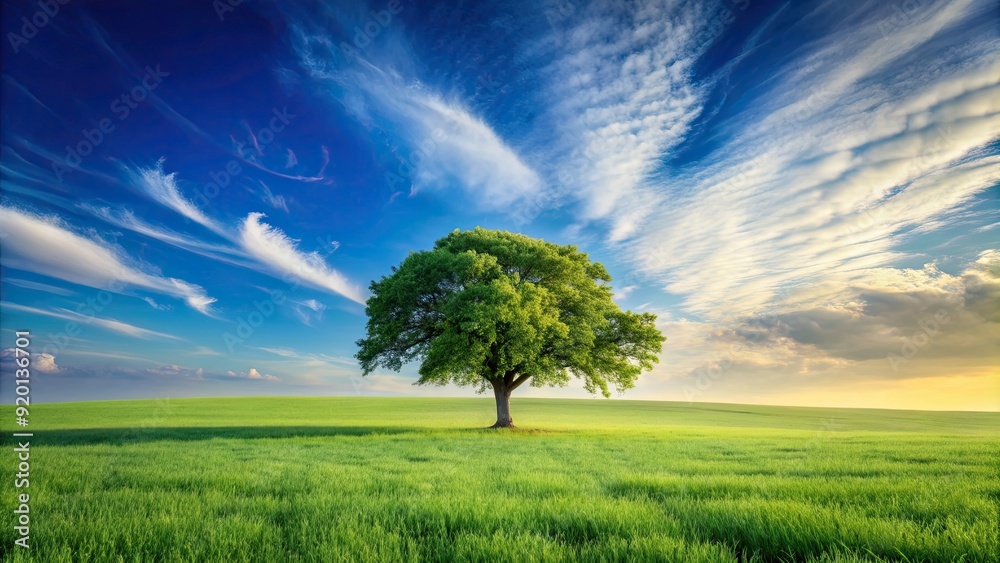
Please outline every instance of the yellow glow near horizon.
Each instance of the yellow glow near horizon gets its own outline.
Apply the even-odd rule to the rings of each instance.
[[[771,404],[795,406],[874,408],[929,410],[1000,411],[1000,372],[994,371],[979,374],[917,378],[891,381],[872,380],[840,386],[829,386],[801,392],[774,395],[772,400],[764,402]]]

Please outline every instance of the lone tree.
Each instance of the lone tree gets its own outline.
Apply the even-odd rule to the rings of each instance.
[[[406,361],[421,360],[419,384],[476,386],[481,393],[492,387],[496,399],[497,419],[494,428],[514,426],[510,411],[510,393],[530,380],[532,387],[566,385],[571,375],[582,379],[588,392],[610,396],[609,383],[621,391],[632,388],[639,374],[657,362],[664,338],[654,326],[656,315],[622,311],[612,300],[611,278],[603,265],[592,261],[574,246],[562,246],[514,233],[477,228],[471,231],[455,231],[436,242],[433,250],[411,253],[392,274],[372,283],[367,307],[367,337],[356,342],[361,349],[356,355],[366,376],[380,366],[397,372]]]

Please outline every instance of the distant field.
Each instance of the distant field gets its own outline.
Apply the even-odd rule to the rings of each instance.
[[[998,561],[1000,413],[948,413],[645,402],[513,399],[516,431],[482,430],[494,420],[493,399],[353,398],[229,398],[51,404],[32,407],[31,558],[13,547],[14,457],[10,443],[11,406],[0,408],[5,430],[2,545],[3,561],[378,561],[453,560],[476,561]]]

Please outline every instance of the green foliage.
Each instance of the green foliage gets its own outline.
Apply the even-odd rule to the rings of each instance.
[[[371,284],[372,297],[367,301],[367,337],[357,342],[361,350],[356,354],[366,375],[380,366],[397,371],[407,362],[421,360],[419,383],[472,385],[484,390],[491,384],[501,384],[510,391],[529,379],[533,386],[566,385],[571,375],[582,379],[588,392],[610,396],[609,384],[622,392],[632,387],[640,372],[653,368],[664,339],[655,326],[655,314],[624,312],[612,300],[611,278],[606,269],[573,246],[562,246],[514,233],[477,228],[471,231],[455,231],[435,243],[433,250],[411,253],[393,273]]]
[[[490,399],[351,397],[219,398],[36,405],[32,409],[31,551],[13,547],[13,525],[0,527],[0,561],[303,561],[660,561],[693,562],[855,561],[994,562],[1000,549],[996,475],[1000,414],[802,408],[619,401],[521,399],[520,410],[547,432],[471,430],[483,423]],[[0,471],[13,476],[17,461],[9,440],[0,453]],[[0,495],[0,510],[9,517],[16,506],[15,494]],[[1,405],[0,419],[11,420],[13,406]]]

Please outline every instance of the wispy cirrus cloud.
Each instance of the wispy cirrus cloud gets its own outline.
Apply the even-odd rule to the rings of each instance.
[[[411,92],[401,99],[393,98],[379,100],[408,132],[410,145],[418,149],[411,151],[408,164],[415,166],[414,183],[411,194],[423,189],[435,190],[453,187],[465,190],[481,209],[510,212],[529,201],[543,186],[541,178],[512,148],[507,145],[487,123],[472,114],[458,102],[447,102],[444,98],[429,92]],[[380,89],[381,93],[407,90],[404,88]],[[414,154],[421,154],[419,161]]]
[[[239,249],[230,246],[206,242],[192,236],[184,234],[162,227],[153,225],[135,216],[130,209],[120,209],[114,210],[105,206],[100,207],[85,203],[78,206],[84,210],[108,223],[149,237],[182,249],[216,260],[249,267],[248,263],[237,259],[246,257]],[[178,194],[179,199],[189,203]]]
[[[529,204],[545,186],[541,177],[528,162],[480,116],[475,114],[463,100],[448,96],[420,80],[404,40],[390,28],[382,31],[386,43],[393,46],[389,55],[378,54],[373,47],[346,57],[340,46],[331,41],[328,33],[303,19],[294,23],[291,35],[302,66],[314,80],[326,86],[331,97],[339,102],[364,126],[392,132],[406,148],[395,152],[400,165],[387,171],[401,182],[411,181],[411,194],[423,191],[458,190],[464,192],[477,208],[496,212],[515,213],[522,207]],[[326,13],[332,20],[340,17]]]
[[[303,251],[298,248],[298,241],[290,238],[282,230],[261,221],[265,214],[253,212],[236,228],[230,229],[205,214],[183,195],[177,184],[175,173],[164,173],[161,160],[156,166],[129,171],[132,179],[142,179],[138,186],[156,201],[184,216],[202,224],[233,243],[233,246],[208,243],[193,237],[150,225],[138,219],[128,209],[115,212],[108,209],[85,205],[85,209],[108,222],[140,233],[192,252],[224,262],[253,269],[283,280],[300,280],[310,286],[337,294],[362,304],[365,300],[363,291],[338,271],[328,266],[318,251]]]
[[[564,28],[556,27],[550,40],[559,54],[546,72],[550,79],[542,95],[551,102],[547,118],[557,125],[558,136],[550,142],[555,156],[546,159],[558,165],[548,173],[580,202],[579,218],[584,221],[607,220],[610,224],[610,239],[617,242],[633,234],[643,220],[655,212],[655,189],[649,184],[662,165],[663,155],[685,140],[694,121],[703,113],[707,86],[694,76],[694,65],[719,33],[717,3],[651,2],[638,7],[616,2],[593,2],[575,13]]]
[[[229,233],[222,224],[207,215],[193,203],[183,196],[177,183],[176,173],[164,173],[163,168],[164,160],[160,159],[153,167],[128,169],[131,183],[152,199],[173,210],[190,220],[203,226],[221,236],[228,237]]]
[[[322,320],[324,312],[327,308],[325,304],[321,303],[314,299],[292,302],[292,309],[293,313],[301,322],[307,326],[313,326],[315,322]]]
[[[103,241],[87,238],[75,233],[54,217],[42,217],[10,207],[0,207],[0,231],[4,236],[4,251],[0,259],[0,263],[11,268],[29,271],[77,284],[121,293],[127,289],[142,289],[184,300],[192,308],[204,314],[211,314],[211,307],[215,299],[208,296],[200,286],[175,278],[169,278],[141,271],[123,252]]]
[[[7,277],[2,280],[6,283],[17,286],[38,291],[42,291],[62,296],[69,296],[74,294],[75,292],[67,289],[33,281]]]
[[[310,385],[328,385],[342,383],[349,383],[348,389],[358,392],[362,387],[367,388],[369,383],[361,378],[359,365],[354,358],[333,356],[327,354],[311,352],[304,352],[290,348],[268,347],[259,347],[257,349],[279,357],[275,360],[259,359],[254,360],[255,364],[267,369],[292,374],[288,379],[293,379],[297,382]]]
[[[96,326],[114,332],[132,337],[146,340],[154,338],[160,338],[174,340],[183,340],[179,337],[143,328],[116,320],[87,315],[63,308],[55,308],[48,310],[6,302],[0,302],[0,307],[11,310],[51,317],[87,325]]]
[[[686,310],[711,318],[737,317],[775,305],[780,289],[834,278],[848,284],[861,271],[891,265],[907,255],[899,246],[914,234],[931,230],[1000,180],[1000,159],[990,147],[1000,129],[1000,66],[991,55],[999,42],[989,23],[989,1],[927,2],[901,22],[889,5],[844,6],[827,2],[795,24],[802,27],[819,21],[865,21],[822,29],[826,34],[786,55],[738,107],[713,125],[714,149],[685,164],[668,165],[675,152],[688,143],[714,77],[695,80],[690,67],[712,38],[711,7],[653,3],[628,15],[633,33],[622,36],[603,31],[623,17],[612,5],[597,3],[561,37],[571,48],[555,65],[555,112],[563,112],[575,127],[563,145],[579,164],[575,176],[582,187],[580,220],[604,222],[610,246],[623,252],[633,267],[682,299]]]
[[[283,195],[273,193],[269,187],[263,181],[259,181],[260,184],[263,190],[263,194],[260,199],[276,210],[283,210],[286,214],[289,213],[287,202]]]
[[[262,347],[257,349],[286,358],[304,360],[317,361],[343,367],[360,369],[356,358],[331,356],[326,354],[318,353],[304,353],[288,348]]]
[[[361,289],[349,281],[344,275],[328,266],[318,251],[307,252],[297,249],[298,241],[291,239],[281,230],[261,221],[263,213],[251,213],[241,225],[239,242],[242,249],[278,277],[300,280],[308,285],[338,294],[363,305],[366,300]]]
[[[191,355],[210,356],[222,356],[222,354],[208,347],[204,346],[197,346],[194,350],[187,352]]]

